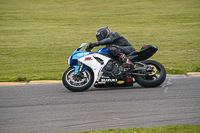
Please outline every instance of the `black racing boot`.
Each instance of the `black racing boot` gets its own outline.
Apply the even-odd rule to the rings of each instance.
[[[134,64],[129,60],[125,54],[123,54],[118,58],[123,62],[122,67],[125,68],[134,68]]]

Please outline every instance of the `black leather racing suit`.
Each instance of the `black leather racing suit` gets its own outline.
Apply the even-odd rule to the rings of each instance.
[[[123,37],[123,36],[116,32],[111,32],[111,33],[108,38],[106,38],[100,41],[94,43],[96,47],[97,46],[102,45],[107,45],[107,46],[109,49],[109,53],[113,55],[118,57],[118,58],[123,54],[127,55],[133,51],[135,51],[135,49],[128,41],[128,40]]]

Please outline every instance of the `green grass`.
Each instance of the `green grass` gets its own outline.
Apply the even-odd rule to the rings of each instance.
[[[172,125],[170,126],[159,127],[145,128],[135,128],[119,129],[112,129],[104,130],[90,131],[80,132],[83,133],[199,133],[200,131],[200,125]]]
[[[199,0],[167,0],[163,1],[159,0],[106,0],[105,2],[94,0],[12,0],[0,0],[0,81],[36,80],[37,79],[61,79],[62,75],[68,66],[67,61],[70,54],[83,42],[96,42],[95,33],[98,28],[104,26],[109,26],[111,31],[120,33],[129,40],[134,47],[138,50],[144,45],[149,44],[159,47],[159,51],[154,55],[152,59],[159,61],[165,66],[168,74],[183,74],[190,71],[200,71],[200,4]]]

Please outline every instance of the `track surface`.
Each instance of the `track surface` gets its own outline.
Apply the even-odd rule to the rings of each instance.
[[[58,133],[71,132],[88,131],[102,129],[137,127],[145,127],[160,126],[180,124],[200,124],[200,77],[188,78],[168,78],[162,86],[155,88],[143,88],[136,84],[132,87],[120,88],[105,88],[101,89],[97,88],[90,88],[88,91],[79,93],[73,93],[66,90],[62,84],[24,85],[26,86],[0,86],[0,133],[32,133],[36,132],[45,133]]]

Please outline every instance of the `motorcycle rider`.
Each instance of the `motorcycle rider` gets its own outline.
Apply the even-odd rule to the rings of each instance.
[[[123,62],[123,65],[121,65],[125,68],[133,68],[134,66],[134,64],[128,59],[126,55],[127,55],[133,51],[135,51],[135,49],[128,41],[128,40],[123,37],[123,36],[116,32],[111,32],[111,30],[107,27],[102,27],[98,29],[96,33],[97,42],[93,43],[91,43],[87,46],[86,51],[90,51],[93,47],[103,45],[107,45],[107,46],[109,50],[108,52],[112,55],[119,58],[119,60]]]

